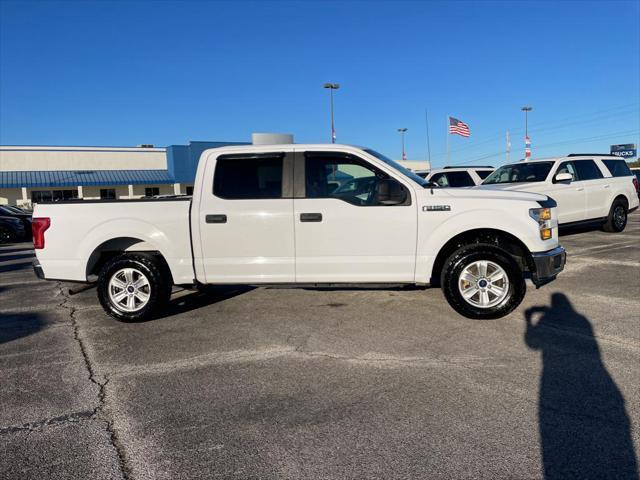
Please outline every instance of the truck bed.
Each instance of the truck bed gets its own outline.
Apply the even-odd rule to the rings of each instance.
[[[111,250],[162,251],[176,283],[192,283],[194,278],[189,222],[191,197],[120,200],[79,200],[40,203],[36,205],[33,217],[50,217],[50,225],[44,235],[46,245],[35,252],[46,279],[60,279],[84,282],[90,280],[91,268],[102,252]]]

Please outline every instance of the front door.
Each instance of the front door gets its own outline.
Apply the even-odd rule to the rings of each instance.
[[[204,185],[199,206],[198,217],[201,252],[201,258],[196,258],[196,263],[200,262],[207,283],[290,283],[295,281],[294,227],[293,222],[293,202],[291,190],[292,154],[275,152],[264,154],[243,154],[223,155],[208,161],[204,178],[214,178],[213,185]]]
[[[564,224],[572,222],[584,220],[586,213],[586,194],[583,182],[580,181],[573,161],[567,161],[561,163],[553,174],[551,187],[545,193],[557,202],[558,220],[560,224]],[[572,174],[574,180],[570,182],[555,182],[555,176],[560,173],[568,173]]]
[[[301,283],[318,282],[413,282],[415,275],[416,238],[417,228],[416,202],[408,183],[392,177],[367,161],[358,157],[337,152],[307,152],[296,154],[295,175],[296,181],[294,207],[296,265],[296,281]]]

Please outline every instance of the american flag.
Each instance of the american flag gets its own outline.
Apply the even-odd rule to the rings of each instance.
[[[460,135],[464,137],[470,137],[470,131],[469,126],[465,123],[453,117],[449,117],[449,134],[456,134]]]

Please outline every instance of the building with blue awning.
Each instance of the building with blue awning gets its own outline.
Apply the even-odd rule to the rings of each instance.
[[[134,147],[25,146],[0,146],[0,203],[29,207],[40,201],[61,201],[74,198],[93,199],[129,199],[155,195],[191,194],[200,155],[206,149],[229,145],[245,144],[242,142],[221,142],[198,141],[183,145],[173,145],[161,148],[145,145]]]

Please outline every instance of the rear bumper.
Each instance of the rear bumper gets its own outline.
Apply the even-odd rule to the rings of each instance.
[[[44,273],[42,268],[37,258],[35,258],[32,263],[33,268],[36,275],[39,279],[45,279]]]
[[[560,246],[556,248],[545,252],[540,252],[532,253],[532,257],[535,271],[532,272],[532,280],[535,285],[539,287],[555,279],[555,278],[564,268],[566,261],[566,252],[564,248]]]

